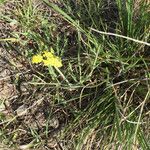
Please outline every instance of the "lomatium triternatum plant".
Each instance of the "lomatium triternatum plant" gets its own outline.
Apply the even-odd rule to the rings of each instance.
[[[67,83],[69,86],[70,84],[69,82],[63,74],[58,68],[62,67],[62,62],[61,58],[60,58],[54,54],[54,49],[53,51],[52,47],[50,51],[47,50],[37,54],[32,57],[32,63],[36,64],[41,63],[43,63],[43,65],[48,67],[49,72],[52,77],[52,79],[56,79],[57,77],[57,76],[53,68],[54,67],[61,76]]]

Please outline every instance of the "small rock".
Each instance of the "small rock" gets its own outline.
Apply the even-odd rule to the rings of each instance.
[[[14,96],[16,89],[15,91],[15,86],[12,84],[7,83],[3,83],[3,85],[0,85],[0,99],[7,99],[13,96]]]
[[[49,120],[49,126],[50,126],[56,129],[59,127],[59,120],[55,117],[53,117],[53,118]]]
[[[20,116],[26,115],[28,112],[28,108],[24,105],[20,106],[16,111],[17,115]]]

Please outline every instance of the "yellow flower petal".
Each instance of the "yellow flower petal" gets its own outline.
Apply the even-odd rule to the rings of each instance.
[[[43,57],[39,54],[35,55],[32,57],[32,63],[39,63],[43,61]]]
[[[49,66],[50,65],[50,61],[48,60],[43,60],[43,62],[45,66]]]
[[[62,67],[62,62],[60,58],[54,55],[54,52],[52,48],[51,47],[51,52],[47,51],[45,51],[41,54],[34,55],[32,58],[32,63],[37,63],[44,62],[42,63],[46,66],[61,67]]]
[[[51,62],[54,67],[62,67],[62,63],[60,59],[57,57],[56,57],[52,59],[52,62]]]
[[[47,58],[49,58],[54,57],[53,53],[52,53],[48,51],[44,51],[43,54],[44,52],[43,56]]]
[[[46,60],[43,60],[44,65],[47,66],[61,67],[62,67],[62,63],[60,59],[57,57],[52,57],[54,58],[50,58]]]

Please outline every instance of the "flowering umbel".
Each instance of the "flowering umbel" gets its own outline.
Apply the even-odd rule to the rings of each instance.
[[[44,53],[34,55],[32,58],[32,63],[37,63],[35,64],[39,63],[43,63],[45,67],[46,66],[50,66],[57,67],[57,68],[62,67],[62,62],[60,58],[56,56],[55,55],[52,49],[51,48],[51,52],[47,51],[42,52]]]
[[[35,55],[32,57],[32,63],[39,63],[43,61],[43,57],[39,54]]]

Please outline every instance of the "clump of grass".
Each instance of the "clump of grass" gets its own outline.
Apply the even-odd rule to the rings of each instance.
[[[32,117],[28,118],[23,116],[24,122],[20,116],[13,116],[13,120],[7,120],[5,114],[2,120],[1,138],[3,142],[15,146],[25,145],[36,149],[43,146],[49,147],[50,142],[49,137],[56,139],[55,149],[78,149],[76,150],[86,149],[90,150],[95,149],[149,149],[149,143],[150,137],[148,128],[150,124],[148,120],[149,116],[149,61],[148,57],[149,39],[149,3],[141,0],[141,5],[136,6],[133,0],[122,1],[118,0],[112,2],[108,1],[90,0],[91,1],[82,0],[78,1],[64,0],[59,1],[58,5],[52,1],[43,0],[42,8],[44,6],[52,16],[47,17],[47,13],[37,5],[31,1],[27,0],[24,6],[21,2],[17,2],[17,6],[13,14],[17,24],[17,31],[12,32],[11,36],[16,37],[21,40],[17,43],[13,44],[8,41],[2,47],[12,53],[19,52],[16,56],[25,59],[25,65],[22,61],[23,68],[19,68],[14,65],[14,70],[29,70],[29,74],[25,74],[21,71],[21,75],[15,83],[19,91],[22,80],[26,83],[27,88],[29,92],[25,96],[21,88],[20,96],[10,104],[13,113],[21,105],[26,105],[29,116],[34,116],[35,121],[40,120],[36,125],[31,122]],[[54,72],[53,66],[49,68],[39,64],[34,66],[31,62],[32,56],[40,54],[45,50],[49,50],[53,46],[54,53],[62,59],[62,67]],[[52,130],[51,119],[57,116],[59,124],[58,134],[54,125]],[[16,127],[22,128],[20,135]],[[38,118],[44,113],[42,121]],[[3,19],[8,21],[8,18],[3,17]]]

